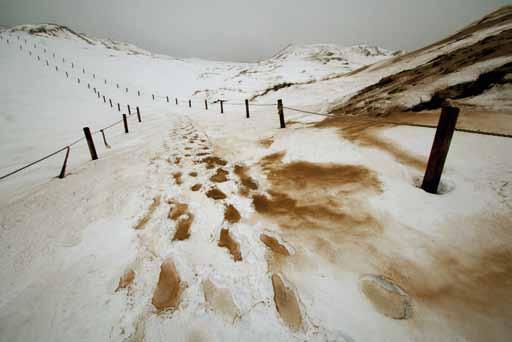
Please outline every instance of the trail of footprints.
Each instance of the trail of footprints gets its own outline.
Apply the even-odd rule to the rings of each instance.
[[[229,252],[234,262],[242,262],[243,256],[239,243],[230,233],[229,226],[238,223],[242,218],[240,212],[229,200],[229,196],[216,185],[227,182],[236,182],[241,195],[246,196],[258,189],[258,185],[247,173],[246,167],[235,165],[232,170],[239,182],[230,177],[230,167],[226,161],[214,155],[206,137],[200,133],[189,123],[183,123],[182,126],[171,131],[170,137],[174,139],[177,150],[165,160],[174,170],[170,175],[175,187],[181,187],[180,191],[202,192],[206,197],[224,205],[224,227],[220,231],[217,246]],[[135,222],[134,229],[142,232],[159,210],[167,204],[169,209],[167,219],[175,223],[175,229],[171,241],[186,241],[193,233],[192,228],[195,216],[187,203],[182,203],[174,198],[164,199],[160,194],[152,199],[144,214]],[[172,311],[178,308],[184,285],[172,260],[166,257],[160,265],[158,281],[153,291],[151,302],[157,312]],[[274,299],[276,310],[286,325],[293,331],[299,331],[303,326],[299,302],[293,290],[287,286],[280,274],[272,274],[270,278],[274,291]],[[217,312],[234,320],[240,313],[229,290],[217,287],[207,278],[201,282],[206,304],[217,308]],[[276,238],[262,233],[259,240],[273,253],[278,257],[287,257],[291,252]],[[120,279],[116,292],[126,288],[130,296],[131,286],[138,274],[131,267]],[[140,320],[130,338],[135,339],[140,336],[146,314],[141,315]],[[152,247],[157,242],[145,241],[149,259],[157,257],[156,247]],[[196,180],[199,175],[208,174],[208,184],[193,181],[194,185],[185,187],[186,180]],[[195,170],[184,172],[185,168],[191,161],[195,166]],[[169,153],[172,149],[164,144]]]

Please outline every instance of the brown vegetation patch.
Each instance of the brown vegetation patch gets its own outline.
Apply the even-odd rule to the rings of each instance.
[[[175,160],[175,164],[178,165],[179,165],[181,161],[181,157],[176,157]]]
[[[260,237],[260,241],[264,243],[268,248],[274,252],[285,256],[289,256],[290,254],[286,247],[283,245],[275,238],[265,234],[261,234]]]
[[[196,156],[200,157],[202,156],[206,156],[210,154],[209,152],[199,152],[201,153],[196,153]]]
[[[210,176],[210,181],[214,182],[215,183],[222,183],[227,181],[229,172],[221,168],[219,168],[215,171],[217,172],[211,177]]]
[[[302,318],[300,309],[298,301],[293,290],[287,287],[279,275],[273,273],[272,278],[272,282],[274,293],[274,301],[278,312],[281,318],[285,323],[291,330],[296,331],[300,330],[302,326]]]
[[[192,150],[192,148],[190,147],[185,147],[184,149],[188,151]]]
[[[234,319],[240,315],[239,309],[235,303],[233,299],[232,295],[229,289],[216,287],[209,279],[202,281],[203,294],[204,292],[205,301],[208,305],[211,308],[218,313],[219,313],[225,318],[232,322]]]
[[[247,174],[248,171],[246,167],[239,165],[235,165],[234,169],[234,173],[238,176],[242,185],[245,189],[241,189],[246,193],[249,193],[249,190],[257,190],[258,186],[256,182]]]
[[[122,289],[126,288],[132,284],[135,277],[135,272],[131,269],[129,269],[121,276],[117,287],[115,291],[116,292],[121,289]]]
[[[211,188],[211,189],[207,191],[206,196],[210,198],[212,198],[216,200],[221,200],[226,198],[227,197],[226,194],[217,188]]]
[[[200,190],[202,188],[202,184],[198,184],[200,183],[193,185],[191,188],[191,190],[195,192]]]
[[[242,255],[241,255],[239,243],[235,240],[234,240],[230,234],[228,229],[222,229],[221,232],[218,244],[219,247],[223,247],[227,248],[235,261],[241,261],[242,259]]]
[[[198,175],[198,173],[196,172],[191,172],[188,174],[192,177],[197,177]]]
[[[173,262],[171,259],[167,259],[161,264],[161,268],[158,282],[152,298],[152,303],[159,312],[169,309],[173,310],[177,308],[181,292],[181,281],[179,275]]]
[[[152,215],[159,205],[160,205],[161,198],[160,194],[153,199],[153,201],[147,210],[145,214],[138,222],[135,226],[134,228],[138,230],[144,228],[145,226],[149,221]]]
[[[236,207],[231,204],[230,204],[225,207],[224,220],[232,224],[239,222],[241,218],[239,211],[236,208]]]
[[[227,161],[215,156],[210,156],[201,160],[201,164],[202,163],[206,164],[206,168],[208,169],[212,169],[216,167],[217,166],[223,166],[227,165]]]
[[[182,173],[180,172],[176,172],[172,174],[173,179],[174,177],[175,182],[177,185],[181,185],[182,183]]]

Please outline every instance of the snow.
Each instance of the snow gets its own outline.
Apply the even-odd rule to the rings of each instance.
[[[282,82],[301,83],[257,98],[254,103],[271,104],[282,97],[286,106],[325,111],[349,95],[396,69],[373,70],[352,76],[339,76],[361,66],[391,57],[392,51],[364,46],[342,48],[331,45],[291,46],[269,60],[256,63],[232,63],[192,59],[182,60],[150,53],[127,44],[92,38],[93,45],[67,32],[48,37],[29,35],[19,30],[1,33],[0,71],[7,81],[0,85],[0,101],[5,104],[0,113],[0,174],[81,138],[83,125],[98,129],[120,119],[120,114],[87,89],[87,81],[116,103],[138,105],[142,110],[142,124],[130,115],[130,134],[124,134],[121,124],[106,131],[111,150],[104,147],[99,134],[94,136],[100,160],[90,161],[84,141],[72,147],[67,178],[54,179],[60,170],[63,154],[0,182],[0,336],[7,341],[198,340],[307,340],[316,341],[477,340],[484,332],[489,340],[505,340],[511,331],[507,314],[492,316],[468,307],[462,312],[446,311],[414,297],[412,320],[396,321],[377,313],[358,286],[361,276],[383,272],[396,260],[406,260],[418,268],[403,269],[405,282],[442,285],[466,281],[475,257],[488,250],[499,250],[510,244],[512,160],[507,157],[512,146],[510,139],[455,133],[443,178],[444,195],[430,195],[417,188],[423,171],[401,162],[389,151],[348,140],[337,129],[310,127],[324,118],[285,110],[288,128],[280,130],[275,106],[251,106],[251,118],[246,120],[244,107],[237,104]],[[322,231],[291,233],[269,218],[257,214],[250,198],[240,195],[240,185],[232,171],[235,164],[244,164],[263,192],[269,185],[258,163],[263,156],[285,151],[284,164],[296,161],[363,166],[377,174],[383,193],[346,195],[356,211],[360,207],[376,219],[383,235],[330,241],[324,249],[309,242],[311,235],[326,239]],[[292,332],[276,311],[267,249],[258,238],[266,232],[284,242],[302,264],[291,263],[281,269],[282,276],[298,297],[304,328]],[[242,216],[241,222],[229,226],[224,219],[224,205],[204,196],[212,173],[183,155],[202,152],[182,137],[188,130],[199,136],[214,153],[228,161],[229,181],[215,185],[229,196],[225,203],[234,204]],[[159,314],[150,303],[163,259],[172,258],[184,286],[178,310]],[[414,127],[389,127],[379,130],[376,138],[424,161],[430,151],[434,130]],[[201,283],[209,279],[218,288],[228,289],[241,315],[228,319],[206,304]],[[168,218],[169,200],[188,204],[194,219],[189,240],[171,241],[177,224]],[[227,227],[239,243],[244,261],[234,262],[227,249],[216,246],[220,230]],[[142,231],[133,229],[157,195],[163,200]],[[436,252],[448,258],[455,254],[460,273],[438,266]],[[118,281],[127,269],[135,270],[135,282],[127,289],[116,290]],[[202,100],[228,99],[222,116],[216,102],[204,111]],[[341,195],[331,188],[312,193],[336,201]],[[23,39],[31,46],[37,44],[42,61],[28,55]],[[179,170],[183,176],[183,185],[176,184],[170,176]],[[201,192],[188,191],[194,183],[204,184]],[[460,77],[474,76],[474,69],[461,71]],[[270,138],[274,141],[267,149],[258,142]],[[179,166],[172,162],[177,155],[183,158]],[[196,178],[187,176],[192,170],[199,173]],[[490,65],[475,66],[480,72]],[[193,98],[192,109],[184,102]]]

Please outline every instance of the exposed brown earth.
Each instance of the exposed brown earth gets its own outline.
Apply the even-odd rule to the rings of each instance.
[[[121,276],[117,287],[115,291],[116,292],[122,289],[126,288],[132,284],[135,277],[135,272],[131,269],[129,269]]]
[[[180,172],[176,172],[172,174],[173,179],[174,177],[175,182],[177,185],[181,185],[182,183],[182,173]]]
[[[197,177],[198,175],[198,173],[196,172],[191,172],[190,171],[189,176],[193,177]]]
[[[181,291],[181,281],[179,275],[173,262],[171,259],[167,259],[161,264],[161,268],[158,282],[152,298],[152,303],[159,312],[170,309],[174,310],[178,307]]]
[[[181,158],[180,157],[176,157],[175,160],[175,164],[178,165],[180,164],[181,160]]]
[[[239,165],[235,165],[234,170],[235,175],[237,175],[242,185],[241,192],[243,194],[248,195],[251,190],[257,190],[258,188],[258,184],[247,174],[248,172],[247,168],[243,166]]]
[[[227,165],[227,161],[215,156],[208,156],[210,157],[203,158],[200,162],[204,164],[206,164],[206,168],[208,169],[212,169],[216,167],[217,166],[223,166]]]
[[[283,245],[275,238],[265,234],[261,234],[260,237],[260,241],[264,243],[267,247],[275,253],[286,256],[289,256],[290,254],[287,248]]]
[[[221,168],[219,168],[215,171],[217,172],[211,177],[210,176],[210,181],[214,182],[215,183],[222,183],[228,181],[228,177],[229,172]]]
[[[182,217],[177,221],[175,234],[172,240],[175,241],[182,241],[188,239],[190,236],[190,228],[192,224],[194,219],[194,215],[190,213],[187,213],[186,216]]]
[[[272,145],[274,141],[272,137],[268,138],[259,140],[259,144],[264,147],[267,148],[268,148]]]
[[[241,255],[239,243],[235,240],[234,240],[230,234],[228,229],[222,229],[221,232],[218,244],[219,247],[224,247],[228,249],[234,260],[235,261],[242,261],[242,255]]]
[[[227,198],[226,194],[220,190],[214,187],[207,191],[206,196],[213,199],[217,200],[221,200]]]
[[[232,295],[229,289],[216,287],[209,279],[202,281],[202,285],[205,301],[210,308],[221,315],[229,321],[233,322],[235,318],[240,315],[239,309],[235,303],[233,299]]]
[[[356,118],[334,118],[319,123],[316,127],[334,127],[338,128],[338,132],[341,137],[359,145],[363,147],[378,149],[387,153],[394,157],[397,161],[421,171],[425,171],[427,158],[415,155],[396,144],[379,137],[378,133],[380,129],[392,126],[388,124],[370,121],[360,121]]]
[[[160,194],[153,199],[153,201],[147,210],[145,214],[137,223],[134,228],[137,230],[142,229],[144,228],[151,218],[151,217],[154,212],[158,207],[160,204],[161,198]]]
[[[188,212],[188,205],[183,203],[175,203],[171,202],[172,207],[169,213],[168,217],[173,220],[176,220],[181,216]]]
[[[280,276],[276,274],[272,274],[272,283],[274,291],[274,299],[277,310],[281,318],[290,329],[294,331],[299,331],[302,327],[302,317],[298,301],[293,290],[292,290],[286,286]]]
[[[230,204],[225,207],[224,218],[224,220],[232,224],[239,222],[241,218],[239,211],[236,208],[236,207],[231,204]]]
[[[191,189],[191,190],[195,192],[200,190],[202,188],[202,184],[196,184],[192,186]]]
[[[412,314],[412,305],[410,300],[406,293],[391,281],[382,277],[374,276],[365,276],[360,281],[361,290],[377,311],[384,315],[397,320],[409,319]]]

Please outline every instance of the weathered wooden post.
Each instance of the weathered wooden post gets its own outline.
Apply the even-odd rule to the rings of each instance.
[[[152,96],[153,102],[155,99],[155,95],[153,93]]]
[[[205,106],[205,110],[208,110],[208,102],[205,98],[204,102]]]
[[[40,56],[38,54],[37,58],[39,62],[40,60]]]
[[[95,79],[95,74],[93,72],[93,79]]]
[[[84,127],[83,129],[85,137],[87,142],[91,157],[92,160],[97,160],[98,158],[94,144],[94,143],[91,132],[89,127]]]
[[[126,93],[128,93],[128,88],[126,88]]]
[[[280,128],[285,128],[286,126],[284,116],[283,106],[282,99],[279,99],[277,105],[278,109],[278,113],[280,121]]]
[[[141,116],[140,111],[138,106],[136,108],[138,121],[140,124],[141,120]]]
[[[128,127],[127,116],[126,114],[122,114],[123,118],[124,126],[125,133],[129,133]]]
[[[106,99],[105,95],[103,95],[103,99],[104,103],[106,103]]]
[[[138,90],[138,95],[140,98],[140,90]]]
[[[95,87],[94,86],[93,91],[96,95],[96,93],[97,91]]]
[[[120,112],[121,111],[120,108],[120,103],[117,103],[118,111]]]
[[[83,68],[83,74],[85,74],[85,68]]]
[[[46,65],[49,66],[49,62],[50,61],[46,60]]]
[[[70,147],[68,146],[66,149],[66,153],[64,161],[62,166],[61,171],[59,175],[60,180],[61,179],[65,178],[66,168],[69,155],[70,151]]]
[[[100,92],[98,90],[97,95],[97,97],[100,98]]]
[[[74,67],[74,63],[72,61],[71,65],[73,69]]]
[[[88,85],[88,89],[90,89],[90,83],[88,83],[87,87]]]
[[[246,118],[250,118],[249,105],[249,100],[247,99],[245,99],[246,116]]]
[[[119,88],[119,84],[117,82],[116,87]]]
[[[175,102],[177,106],[178,104],[178,98],[175,98]]]
[[[80,84],[80,78],[77,78],[77,83]]]
[[[58,66],[55,66],[55,70],[58,71]]]
[[[105,86],[107,83],[107,79],[105,79],[104,82]]]
[[[168,104],[169,102],[169,96],[166,96],[166,100]]]
[[[131,109],[129,104],[127,104],[128,114],[131,115]]]
[[[223,100],[219,100],[220,102],[221,115],[222,114],[224,113],[223,101],[224,102]]]
[[[193,107],[191,105],[191,100],[189,99],[188,103],[189,101],[189,108]]]
[[[113,107],[112,100],[109,98],[110,107],[112,108]]]
[[[442,107],[442,110],[435,136],[422,185],[422,189],[433,194],[437,193],[444,166],[457,121],[460,109],[449,104],[445,103]]]
[[[68,79],[69,76],[68,72],[66,70],[66,76]]]

